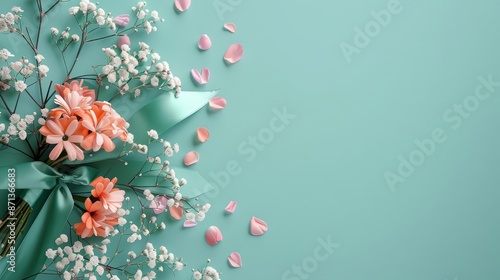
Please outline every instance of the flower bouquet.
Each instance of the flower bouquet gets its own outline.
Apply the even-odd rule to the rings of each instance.
[[[188,224],[203,220],[211,205],[195,199],[212,187],[195,172],[171,167],[168,157],[179,151],[179,146],[159,137],[166,131],[204,106],[217,92],[182,92],[180,79],[173,74],[168,63],[145,42],[133,39],[154,32],[163,20],[155,10],[147,10],[145,2],[139,2],[126,14],[115,14],[88,0],[74,1],[27,1],[25,7],[16,6],[1,12],[0,27],[4,42],[11,42],[12,48],[0,48],[0,185],[5,213],[0,222],[0,279],[30,279],[42,274],[67,279],[129,278],[134,279],[153,279],[164,270],[178,271],[185,264],[163,245],[157,246],[147,241],[149,235],[166,228],[165,223],[158,221],[155,215],[166,212],[176,220],[184,219]],[[195,279],[219,279],[219,273],[208,265],[192,274]],[[56,10],[63,26],[51,26],[46,22]],[[141,241],[145,243],[140,252],[124,249],[127,244]],[[126,260],[121,263],[116,259],[126,254]],[[103,53],[95,57],[96,49]]]

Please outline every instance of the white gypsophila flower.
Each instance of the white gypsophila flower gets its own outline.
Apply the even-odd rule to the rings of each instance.
[[[12,78],[11,73],[10,75],[11,71],[8,67],[2,67],[0,70],[0,79],[9,80],[13,79]]]
[[[150,82],[153,87],[157,87],[159,84],[159,80],[157,76],[153,76],[150,81]]]
[[[43,126],[44,124],[45,126],[46,120],[44,118],[38,118],[38,124]]]
[[[38,55],[35,55],[35,59],[36,59],[38,63],[40,63],[46,58],[42,55],[40,54],[36,54]]]
[[[64,30],[61,34],[61,35],[64,39],[68,39],[70,35],[69,32],[65,31]]]
[[[134,280],[141,280],[142,278],[142,270],[138,269],[134,275]]]
[[[195,214],[191,212],[187,213],[186,214],[186,220],[190,221],[194,221],[195,219]]]
[[[96,272],[101,276],[103,275],[104,271],[104,270],[103,266],[99,266],[96,268]]]
[[[51,30],[51,34],[56,36],[57,35],[59,34],[59,30],[57,28],[53,27],[49,30]]]
[[[26,130],[27,126],[27,124],[24,120],[20,120],[16,125],[16,127],[20,130]]]
[[[196,280],[200,280],[202,279],[202,275],[199,271],[195,271],[193,274],[193,278]]]
[[[70,7],[69,10],[68,9],[70,15],[76,15],[79,11],[80,7],[76,6],[72,6],[74,7]]]
[[[4,131],[5,129],[5,124],[1,123],[0,124],[0,132]]]
[[[137,89],[135,89],[134,93],[134,97],[139,97],[141,93],[141,91],[138,87]]]
[[[149,136],[155,140],[157,140],[159,136],[156,130],[152,129],[151,130],[147,132],[148,136]]]
[[[182,194],[178,192],[178,193],[175,194],[174,199],[177,200],[181,200],[182,198]]]
[[[46,65],[40,65],[38,68],[39,76],[43,78],[44,77],[46,77],[48,72],[49,72],[49,67]]]
[[[25,11],[21,8],[17,6],[13,6],[11,9],[12,12],[18,14],[16,13],[21,13]]]
[[[46,257],[50,259],[54,259],[55,255],[56,255],[56,251],[50,248],[48,250],[47,248],[46,254],[45,252]]]
[[[14,124],[18,123],[21,119],[20,115],[16,113],[12,114],[9,118],[9,121],[13,124]]]
[[[177,271],[178,269],[179,271],[183,269],[184,268],[184,264],[180,263],[182,262],[177,261],[175,263],[174,261],[174,265]]]
[[[13,71],[18,72],[23,68],[23,65],[21,61],[18,61],[10,63],[10,67]]]
[[[144,24],[144,28],[147,34],[151,33],[153,30],[153,28],[150,22],[149,21],[145,21]]]
[[[71,37],[73,41],[74,42],[78,42],[80,39],[79,35],[75,34],[74,33]]]
[[[205,219],[205,213],[201,211],[197,213],[196,216],[196,220],[201,222],[202,221]]]
[[[5,49],[0,50],[0,59],[5,60],[3,61],[8,61],[6,60],[10,57],[13,57],[14,56],[9,50],[4,48]]]
[[[83,244],[79,241],[75,241],[73,245],[73,250],[75,253],[79,253],[83,248]]]
[[[34,115],[26,115],[24,119],[24,121],[28,124],[32,124],[34,121]]]
[[[116,73],[117,72],[113,71],[111,72],[107,75],[108,81],[108,82],[113,83],[115,83],[117,78]]]
[[[0,32],[7,32],[9,29],[7,22],[2,18],[0,18]]]
[[[41,108],[42,117],[47,117],[49,112],[49,109],[47,108],[43,108],[42,110]]]
[[[105,23],[106,25],[106,21],[104,17],[102,16],[97,16],[96,19],[97,24],[100,26],[104,25]]]
[[[11,24],[11,25],[15,23],[15,17],[13,13],[9,12],[3,16],[4,20],[9,24]]]
[[[154,11],[151,11],[151,15],[155,21],[155,22],[157,21],[161,21],[161,20],[157,11],[156,10],[152,10]]]
[[[15,84],[15,88],[17,92],[23,92],[27,87],[27,86],[24,81],[16,81]]]

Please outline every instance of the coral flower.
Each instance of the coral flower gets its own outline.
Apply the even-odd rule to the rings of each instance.
[[[80,125],[75,116],[67,119],[49,119],[42,128],[41,126],[40,133],[46,137],[46,142],[49,144],[56,144],[49,155],[50,160],[56,160],[60,155],[63,150],[65,150],[70,161],[77,159],[82,161],[84,157],[83,151],[75,144],[82,142],[88,131]]]
[[[111,180],[100,176],[94,180],[89,184],[95,188],[91,192],[92,196],[99,199],[104,209],[108,209],[112,212],[116,212],[120,208],[122,207],[122,203],[124,199],[125,191],[119,189],[114,187],[117,181],[116,177]]]
[[[55,85],[55,88],[59,95],[63,97],[64,98],[71,92],[75,92],[84,97],[89,97],[90,99],[90,104],[94,103],[95,99],[95,91],[90,89],[89,90],[87,86],[83,87],[82,88],[83,83],[82,79],[79,84],[77,81],[73,81],[70,83],[65,83],[62,85]]]
[[[127,139],[128,132],[127,131],[128,123],[112,108],[110,103],[101,101],[98,101],[93,104],[96,105],[92,107],[94,111],[97,111],[96,107],[100,109],[113,117],[114,119],[113,123],[112,123],[110,128],[111,130],[111,135],[107,134],[112,138],[116,138],[117,137],[122,141],[126,141]]]
[[[111,115],[102,113],[106,113],[95,106],[92,106],[94,110],[89,110],[86,114],[82,115],[83,118],[82,125],[90,131],[89,135],[85,137],[81,145],[83,149],[88,150],[92,149],[94,152],[98,151],[102,146],[106,152],[110,152],[115,149],[115,145],[112,140],[113,134],[113,127],[114,119]]]
[[[95,92],[92,90],[90,90],[86,87],[82,87],[83,79],[81,83],[74,81],[73,80],[70,84],[66,83],[63,85],[56,85],[55,88],[59,95],[56,95],[54,102],[62,108],[52,109],[50,115],[58,119],[61,115],[68,117],[77,115],[80,116],[84,110],[89,110],[94,102],[95,100]]]
[[[105,209],[100,201],[92,202],[90,198],[87,198],[85,202],[85,207],[87,211],[81,217],[82,222],[75,224],[74,227],[76,229],[76,233],[82,237],[82,238],[86,238],[94,235],[97,236],[106,237],[108,234],[118,222],[119,215],[110,211],[109,209]]]

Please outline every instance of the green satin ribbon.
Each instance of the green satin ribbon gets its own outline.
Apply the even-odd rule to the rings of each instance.
[[[217,91],[196,92],[190,91],[182,91],[178,98],[171,94],[161,94],[136,112],[127,120],[130,125],[129,130],[134,136],[134,142],[140,144],[148,144],[149,138],[147,131],[154,129],[161,135],[174,126],[193,114],[207,104],[210,99],[216,95]],[[119,147],[123,144],[115,138],[115,143],[118,148],[109,153],[103,152],[94,153],[91,157],[87,156],[83,161],[66,161],[65,164],[83,164],[93,162],[102,161],[110,159],[116,159],[119,155],[120,151]]]
[[[42,191],[52,189],[51,193],[34,220],[20,245],[14,244],[16,248],[15,260],[16,268],[14,273],[6,269],[11,266],[8,262],[9,256],[5,257],[5,263],[2,263],[3,272],[0,276],[0,279],[9,279],[16,280],[31,276],[39,272],[45,262],[45,257],[40,257],[61,233],[72,210],[74,202],[68,184],[74,188],[80,186],[88,186],[91,181],[97,176],[98,170],[91,167],[85,166],[80,167],[66,174],[62,174],[44,163],[40,162],[28,162],[9,167],[0,167],[0,174],[5,174],[0,177],[0,189],[7,189],[9,181],[7,175],[10,169],[15,169],[15,185],[16,189],[26,189],[24,198],[28,197],[28,202],[32,208]]]
[[[43,190],[52,190],[18,248],[16,252],[16,273],[9,272],[6,258],[0,260],[0,279],[16,280],[31,276],[39,272],[45,262],[45,252],[61,233],[72,210],[74,202],[70,190],[82,186],[87,186],[97,175],[97,171],[107,170],[109,166],[109,160],[117,158],[120,152],[118,148],[110,153],[101,151],[86,157],[84,161],[65,162],[65,164],[81,165],[90,163],[95,167],[84,166],[77,168],[68,174],[61,173],[41,162],[24,162],[24,163],[0,161],[0,190],[6,189],[8,185],[7,176],[9,168],[16,168],[16,188],[26,190],[22,197],[32,206]],[[149,139],[146,132],[151,129],[155,129],[160,135],[194,113],[208,103],[209,99],[216,95],[216,91],[202,92],[195,92],[183,91],[178,99],[171,94],[161,94],[150,102],[142,105],[127,121],[131,124],[129,131],[135,135],[134,142],[147,144]],[[186,192],[191,197],[197,196],[212,188],[197,172],[185,171],[189,181],[194,184],[194,191],[190,193]],[[142,178],[140,183],[148,186],[153,184],[154,177]],[[118,177],[129,172],[120,167],[115,170]],[[3,156],[11,151],[5,150],[0,152]]]

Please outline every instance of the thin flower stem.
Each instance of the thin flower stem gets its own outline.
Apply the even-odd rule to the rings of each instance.
[[[27,87],[25,90],[26,92],[29,96],[35,103],[39,108],[42,108],[41,104],[40,104],[35,100],[31,94],[27,89]],[[17,103],[16,106],[17,108]]]
[[[1,142],[0,143],[0,144],[5,146],[9,148],[11,148],[31,158],[34,160],[34,158],[30,155],[27,153],[23,151],[8,144]]]
[[[6,101],[1,93],[0,92],[0,97],[2,101],[3,102],[5,107],[11,116],[13,113],[13,112],[10,108],[6,102]]]
[[[57,0],[52,6],[43,13],[42,12],[43,16],[45,16],[53,9],[61,2],[62,2],[61,0]]]

